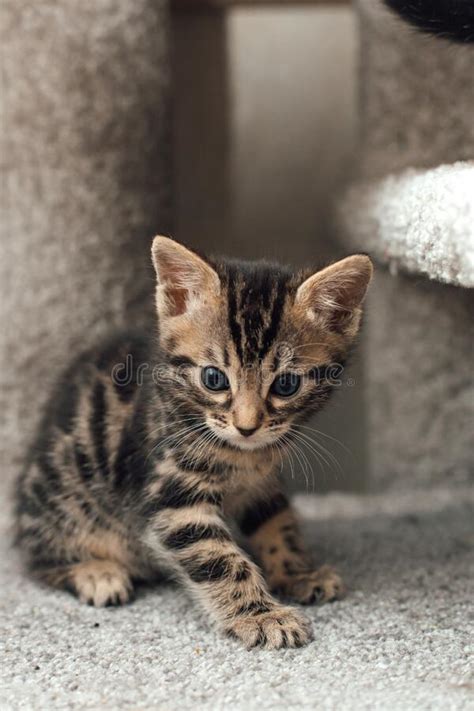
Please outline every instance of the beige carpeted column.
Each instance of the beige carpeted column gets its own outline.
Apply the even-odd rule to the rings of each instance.
[[[169,183],[167,154],[168,14],[165,0],[114,0],[5,0],[1,3],[2,85],[1,166],[0,319],[2,330],[0,364],[0,445],[3,480],[15,475],[52,382],[73,355],[113,326],[145,322],[152,284],[149,253],[151,235],[169,229],[168,200]]]
[[[369,445],[373,486],[404,489],[423,488],[432,484],[451,485],[466,483],[472,473],[472,424],[474,420],[472,361],[474,338],[472,315],[474,306],[473,291],[465,287],[474,284],[474,166],[470,162],[474,157],[474,45],[463,46],[421,34],[388,11],[380,0],[357,0],[361,41],[360,64],[360,111],[361,133],[359,176],[343,205],[343,222],[346,241],[351,250],[369,251],[377,261],[377,277],[369,298],[365,339],[367,388],[366,403],[369,419]]]

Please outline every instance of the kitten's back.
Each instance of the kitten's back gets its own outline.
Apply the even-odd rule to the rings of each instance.
[[[36,566],[62,562],[64,558],[74,557],[74,549],[62,545],[61,527],[69,535],[77,528],[77,538],[99,528],[105,531],[113,531],[119,528],[111,515],[113,500],[121,495],[120,485],[126,477],[134,447],[132,432],[137,430],[136,419],[140,410],[140,367],[148,362],[149,340],[144,334],[119,332],[98,346],[79,355],[61,377],[46,407],[37,436],[30,449],[23,474],[19,480],[16,499],[17,517],[17,538],[26,550],[31,564]]]

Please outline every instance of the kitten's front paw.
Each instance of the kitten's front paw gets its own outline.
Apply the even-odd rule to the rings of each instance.
[[[253,615],[246,615],[238,618],[231,623],[226,630],[229,635],[242,641],[247,649],[258,647],[269,649],[276,649],[288,647],[300,647],[310,642],[313,637],[311,623],[304,615],[290,607],[276,606],[270,611]]]
[[[72,567],[69,576],[70,582],[80,601],[98,607],[125,604],[130,600],[133,590],[129,575],[125,569],[115,562],[103,560],[93,560],[80,563]]]
[[[325,565],[314,571],[310,571],[293,575],[287,579],[282,587],[282,592],[292,599],[302,604],[321,604],[334,601],[344,597],[346,589],[342,580],[338,574],[329,565]]]

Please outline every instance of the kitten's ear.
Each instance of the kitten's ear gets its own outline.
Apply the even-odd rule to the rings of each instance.
[[[157,307],[160,313],[170,316],[179,316],[191,310],[198,303],[204,301],[212,293],[216,295],[219,293],[220,285],[219,277],[212,267],[195,253],[169,238],[157,235],[152,242],[152,257],[157,277]]]
[[[350,337],[355,336],[359,326],[361,311],[361,306],[373,273],[372,261],[366,255],[355,255],[346,258],[312,275],[301,284],[296,293],[296,303],[304,307],[310,319],[325,327],[332,329]]]

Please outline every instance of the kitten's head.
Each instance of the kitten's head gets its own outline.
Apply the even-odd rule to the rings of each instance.
[[[300,421],[322,406],[334,386],[335,364],[341,364],[359,329],[362,302],[372,275],[372,264],[368,257],[361,255],[350,256],[316,273],[295,272],[272,263],[206,260],[171,239],[159,236],[153,242],[152,254],[157,276],[156,302],[159,320],[159,339],[164,354],[177,376],[170,391],[183,411],[192,411],[213,434],[217,442],[242,450],[258,449],[283,440],[293,424]]]

